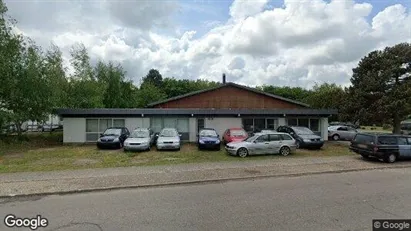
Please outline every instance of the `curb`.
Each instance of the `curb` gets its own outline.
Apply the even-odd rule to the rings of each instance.
[[[257,175],[251,176],[237,177],[225,178],[211,179],[199,180],[187,181],[173,182],[153,184],[133,185],[129,185],[106,187],[99,187],[95,188],[81,189],[61,191],[52,192],[36,193],[20,194],[12,195],[0,195],[0,199],[8,199],[26,197],[43,197],[53,195],[67,195],[79,193],[99,192],[106,191],[110,191],[126,189],[147,188],[158,188],[167,186],[172,187],[172,186],[193,185],[221,183],[233,181],[251,180],[258,179],[273,178],[290,177],[294,177],[314,175],[327,174],[344,173],[351,172],[368,171],[375,170],[394,169],[398,169],[411,168],[411,166],[390,166],[386,167],[375,167],[367,168],[347,169],[313,172],[292,173],[278,174]]]

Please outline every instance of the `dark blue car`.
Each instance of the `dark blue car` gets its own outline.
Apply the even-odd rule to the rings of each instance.
[[[211,149],[220,150],[220,140],[219,136],[215,130],[211,128],[205,128],[201,130],[200,131],[198,135],[198,142],[197,140],[199,150],[206,149]]]

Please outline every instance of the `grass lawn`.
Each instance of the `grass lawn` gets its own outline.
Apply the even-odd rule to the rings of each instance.
[[[165,165],[170,164],[207,162],[226,161],[242,161],[262,159],[281,158],[310,157],[318,157],[346,155],[350,155],[347,145],[340,142],[329,142],[320,150],[299,150],[294,154],[287,157],[276,155],[254,156],[242,158],[227,155],[223,147],[221,151],[199,151],[194,144],[184,144],[180,151],[156,151],[155,148],[149,152],[125,153],[121,150],[98,150],[95,145],[63,145],[53,140],[50,142],[42,142],[42,139],[38,139],[37,143],[30,141],[30,142],[2,144],[0,150],[2,153],[0,156],[0,173],[31,171],[46,171],[70,169],[118,167],[133,166]]]
[[[379,133],[392,133],[392,128],[388,129],[383,129],[382,127],[374,126],[360,126],[362,127],[358,130],[362,132]]]

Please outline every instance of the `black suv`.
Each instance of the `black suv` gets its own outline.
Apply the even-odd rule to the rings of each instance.
[[[317,135],[307,127],[295,126],[280,126],[277,128],[277,132],[281,132],[290,134],[296,141],[297,148],[310,148],[319,149],[324,145],[324,141],[321,137]]]
[[[392,163],[401,158],[407,158],[411,157],[411,136],[403,135],[379,134],[358,133],[351,142],[350,150],[361,155],[365,159],[372,157],[376,158],[381,159],[388,163]]]
[[[127,139],[130,134],[129,130],[127,128],[123,127],[110,127],[105,130],[100,136],[100,137],[97,142],[97,147],[100,148],[122,148],[125,140]]]

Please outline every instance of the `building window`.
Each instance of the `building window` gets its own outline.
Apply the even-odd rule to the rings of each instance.
[[[189,119],[187,118],[166,118],[158,117],[156,118],[152,118],[150,121],[152,130],[157,133],[162,132],[160,131],[164,128],[175,128],[182,135],[181,138],[183,140],[188,140],[189,138]]]
[[[266,120],[264,119],[254,119],[254,131],[257,132],[262,130],[266,128],[266,122],[265,124]]]
[[[290,118],[292,119],[287,119],[287,124],[290,126],[298,126],[298,119]]]
[[[125,119],[86,119],[86,141],[89,142],[96,142],[99,137],[107,128],[112,127],[124,127],[125,123]]]
[[[123,119],[113,119],[113,127],[125,127],[125,120]]]
[[[244,130],[250,133],[253,132],[259,132],[264,129],[274,130],[277,129],[278,125],[278,119],[270,118],[244,118],[246,119],[242,119],[242,122]]]
[[[242,121],[244,130],[248,132],[253,131],[254,129],[254,123],[253,119],[243,119]]]
[[[315,118],[291,118],[287,119],[287,124],[290,126],[299,126],[306,127],[313,131],[314,132],[320,132],[320,128],[319,119]]]
[[[198,132],[205,127],[205,122],[204,118],[199,118],[197,121],[197,132]]]

